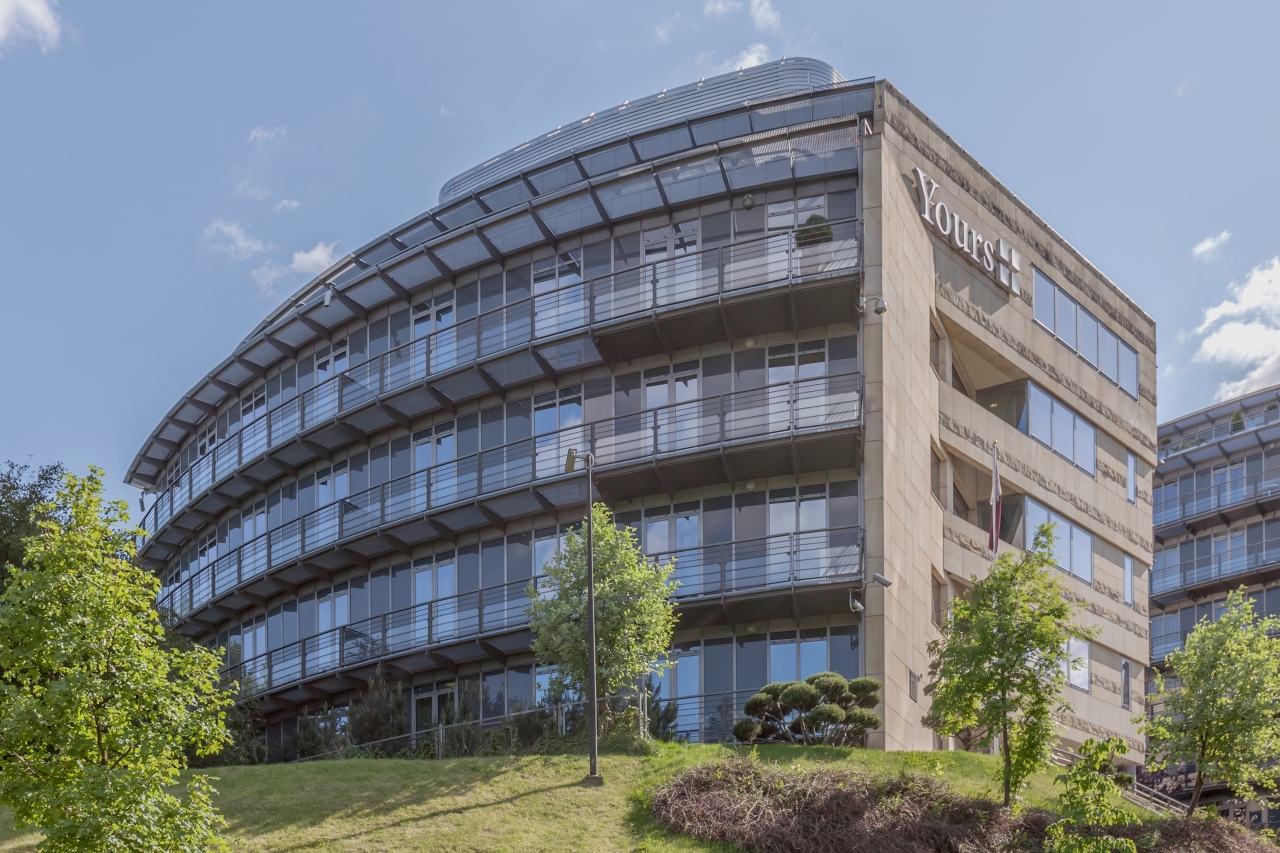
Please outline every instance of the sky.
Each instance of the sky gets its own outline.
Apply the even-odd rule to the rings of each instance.
[[[621,102],[746,65],[795,55],[822,59],[849,78],[886,77],[1157,320],[1161,421],[1253,388],[1280,383],[1280,55],[1280,4],[1161,2],[988,3],[741,0],[497,3],[326,2],[209,3],[0,0],[0,358],[0,460],[104,467],[112,497],[136,498],[121,479],[143,440],[169,408],[291,292],[341,256],[434,205],[446,179],[542,132]]]

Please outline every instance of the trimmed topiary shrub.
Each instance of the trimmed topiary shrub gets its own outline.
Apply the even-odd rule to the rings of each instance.
[[[847,679],[835,672],[822,672],[801,681],[769,683],[745,702],[744,711],[748,718],[737,722],[733,729],[734,737],[745,743],[767,741],[788,743],[857,746],[863,745],[866,733],[882,724],[880,718],[872,709],[881,702],[879,681],[869,678]]]

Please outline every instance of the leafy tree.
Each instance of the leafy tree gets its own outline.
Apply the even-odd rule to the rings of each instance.
[[[1182,762],[1195,762],[1196,780],[1187,814],[1195,811],[1206,779],[1225,783],[1238,797],[1253,798],[1255,786],[1274,792],[1280,771],[1273,758],[1280,753],[1280,719],[1275,712],[1280,705],[1280,641],[1269,635],[1280,631],[1280,618],[1258,618],[1242,588],[1231,593],[1217,622],[1202,620],[1188,636],[1182,649],[1169,655],[1167,661],[1179,684],[1172,686],[1158,670],[1155,674],[1155,692],[1152,701],[1159,712],[1142,724],[1150,742],[1148,767],[1156,770]]]
[[[930,642],[930,681],[924,692],[932,696],[932,708],[922,721],[944,738],[970,728],[985,732],[979,744],[987,746],[996,735],[1002,760],[998,772],[1006,808],[1028,777],[1048,765],[1055,737],[1053,715],[1070,710],[1062,698],[1066,665],[1072,661],[1065,647],[1070,638],[1091,638],[1092,632],[1072,623],[1076,606],[1064,599],[1054,566],[1052,524],[1045,524],[1037,531],[1032,548],[1015,557],[1011,552],[1001,553],[983,580],[976,579],[968,597],[954,599],[938,640]]]
[[[123,502],[103,502],[102,471],[93,467],[85,478],[67,474],[54,502],[37,507],[38,532],[26,541],[26,563],[0,598],[0,801],[12,808],[17,825],[41,827],[45,836],[39,848],[46,853],[131,851],[197,853],[224,846],[217,832],[221,821],[211,803],[212,788],[207,777],[193,776],[182,799],[169,790],[178,783],[188,746],[201,756],[217,751],[226,740],[222,711],[231,701],[218,684],[218,656],[206,649],[179,650],[163,645],[164,632],[153,605],[159,581],[133,564],[135,529],[127,529],[127,508]]]
[[[835,672],[824,672],[809,677],[805,681],[777,682],[767,685],[745,702],[744,712],[750,719],[739,720],[734,726],[733,733],[740,740],[749,743],[762,740],[792,743],[834,745],[862,745],[867,732],[880,726],[881,718],[872,709],[881,701],[881,684],[873,678],[857,678],[849,680]]]
[[[646,560],[630,527],[615,527],[611,513],[602,503],[592,506],[595,557],[597,656],[597,685],[600,696],[609,696],[636,685],[646,674],[664,672],[676,619],[671,596],[678,584],[670,580],[675,562],[657,565]],[[584,695],[587,681],[586,552],[585,526],[567,534],[564,546],[547,565],[545,582],[528,586],[530,627],[535,637],[533,649],[540,661],[559,664],[551,678],[551,692]]]
[[[1064,786],[1065,790],[1060,796],[1058,809],[1061,819],[1048,827],[1046,833],[1046,849],[1052,853],[1138,853],[1134,840],[1114,837],[1106,832],[1106,828],[1127,825],[1133,821],[1129,813],[1113,804],[1114,799],[1121,789],[1113,764],[1113,755],[1124,755],[1128,749],[1122,737],[1112,737],[1102,742],[1089,738],[1079,748],[1081,759],[1070,766],[1065,773],[1057,776],[1055,782]]]
[[[29,465],[20,465],[8,460],[0,471],[0,592],[6,587],[12,572],[24,563],[25,540],[38,532],[34,516],[37,506],[49,503],[55,494],[64,470],[61,464],[44,465],[33,471]]]

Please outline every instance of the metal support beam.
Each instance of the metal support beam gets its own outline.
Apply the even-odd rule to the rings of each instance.
[[[406,429],[411,429],[412,422],[410,418],[390,405],[379,400],[375,402],[375,406],[395,422]]]
[[[216,415],[218,411],[217,406],[201,401],[189,395],[184,395],[184,401],[189,405],[197,409],[202,412],[207,416],[212,415]]]
[[[494,212],[493,210],[481,197],[478,192],[473,190],[471,193],[471,198],[481,209],[486,215]]]
[[[458,671],[458,665],[456,662],[437,651],[428,651],[427,655],[438,667],[456,675]]]
[[[519,177],[533,197],[537,197],[541,195],[538,189],[532,183],[529,179],[525,171],[522,170],[519,174]]]
[[[404,250],[410,248],[393,234],[389,232],[384,236],[400,250]]]
[[[546,377],[554,383],[558,383],[557,373],[531,343],[529,349],[531,357]]]
[[[499,663],[505,665],[507,661],[507,655],[503,651],[487,640],[481,638],[478,643],[487,656]]]
[[[406,556],[412,556],[412,548],[402,540],[392,534],[380,531],[378,535],[385,542],[398,552]]]
[[[598,197],[593,186],[588,181],[587,189],[590,197],[597,210],[598,214],[601,218],[606,226],[611,229],[613,225],[612,221],[607,211]]]
[[[456,414],[457,405],[454,401],[434,386],[428,385],[426,389],[444,408],[452,414]]]
[[[554,247],[557,242],[556,236],[549,228],[534,208],[531,202],[526,202],[526,210],[532,219],[542,235],[545,241]]]
[[[297,358],[297,349],[281,341],[273,335],[267,333],[263,333],[263,340],[270,345],[283,355],[295,359]]]
[[[482,367],[476,364],[475,369],[477,373],[494,394],[502,395],[506,389]]]
[[[239,355],[233,355],[232,360],[258,378],[266,380],[266,369],[246,359]]]
[[[472,232],[476,237],[495,262],[499,263],[503,263],[505,259],[503,255],[486,235],[479,229],[478,225],[473,225]]]
[[[493,526],[501,528],[505,526],[506,522],[504,518],[496,513],[482,502],[477,501],[476,506],[481,513]]]
[[[385,284],[398,296],[406,301],[410,301],[411,297],[408,291],[388,274],[379,267],[374,267],[375,273],[380,280]]]
[[[368,315],[367,311],[364,307],[348,296],[344,294],[335,287],[332,290],[334,297],[356,316],[368,322]]]
[[[581,176],[582,180],[588,180],[590,177],[585,168],[581,163],[576,151],[571,150],[570,153],[571,157]]]
[[[657,174],[656,169],[651,163],[650,168],[651,176],[657,188],[664,207],[667,214],[671,215],[673,211],[672,206],[668,198],[662,183]]]
[[[212,385],[228,395],[238,397],[239,393],[239,387],[233,384],[210,376],[207,381]]]

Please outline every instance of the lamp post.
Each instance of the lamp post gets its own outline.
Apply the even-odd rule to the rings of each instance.
[[[598,770],[598,716],[594,565],[593,528],[593,474],[594,456],[589,452],[580,454],[575,448],[569,448],[566,459],[565,473],[573,473],[579,459],[586,465],[588,492],[587,535],[587,691],[589,698],[589,773],[585,781],[590,784],[600,784],[604,781]]]

